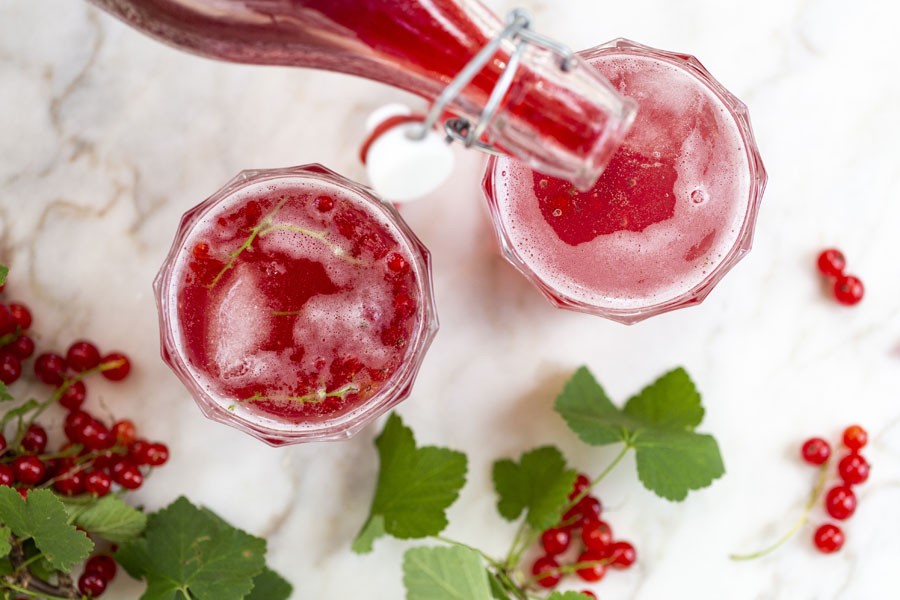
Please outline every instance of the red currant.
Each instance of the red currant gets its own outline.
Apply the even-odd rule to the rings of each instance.
[[[54,486],[61,494],[68,496],[72,496],[80,494],[85,491],[85,476],[80,470],[69,470],[68,475],[55,481]]]
[[[836,249],[826,249],[818,257],[817,264],[819,271],[826,276],[834,277],[838,277],[842,275],[846,265],[846,261],[843,253]]]
[[[586,566],[576,571],[579,577],[584,581],[593,582],[599,581],[605,576],[607,568],[606,563],[606,559],[603,553],[589,549],[580,554],[577,561],[579,563],[594,563],[590,566]]]
[[[32,325],[32,316],[30,310],[24,305],[15,303],[11,303],[8,308],[11,316],[21,330],[26,330]]]
[[[535,561],[532,567],[532,574],[536,576],[544,575],[537,580],[538,585],[545,588],[552,588],[557,586],[561,579],[561,575],[557,571],[559,565],[553,557],[549,556],[543,556]]]
[[[553,556],[563,553],[569,546],[571,539],[569,531],[565,529],[557,528],[552,528],[543,532],[541,536],[541,542],[546,555]]]
[[[326,195],[316,197],[313,202],[314,206],[318,211],[323,213],[331,211],[333,208],[335,203],[333,198]]]
[[[27,500],[27,496],[30,490],[30,488],[19,487],[15,489],[19,493],[23,500]]]
[[[49,385],[59,386],[63,383],[67,366],[64,358],[58,354],[50,353],[45,353],[38,356],[34,364],[35,373],[39,380]]]
[[[135,440],[136,428],[133,422],[129,420],[121,420],[113,424],[112,433],[118,443],[126,446]]]
[[[7,447],[7,442],[5,438],[1,432],[0,435],[0,454],[4,453]]]
[[[839,475],[847,485],[854,485],[863,483],[868,479],[870,467],[865,458],[856,453],[852,453],[842,458],[838,465],[838,471]]]
[[[114,474],[115,481],[124,488],[130,490],[138,489],[143,484],[143,476],[137,466],[127,463],[120,469],[118,473]]]
[[[76,441],[83,444],[87,449],[94,450],[102,450],[110,448],[115,444],[115,440],[107,427],[95,419],[92,419],[83,426]]]
[[[590,479],[586,475],[579,473],[573,485],[573,488],[568,497],[570,501],[573,500],[581,494],[587,489],[590,484]]]
[[[832,524],[824,524],[815,531],[813,538],[814,544],[819,551],[826,554],[835,552],[841,549],[845,540],[844,532],[837,526]]]
[[[148,448],[151,444],[146,440],[138,439],[128,445],[128,456],[135,464],[140,465],[147,464],[147,452]]]
[[[112,477],[107,473],[101,470],[95,470],[88,473],[85,478],[85,491],[98,497],[104,496],[110,492],[112,483]]]
[[[387,255],[386,261],[387,267],[390,272],[397,274],[405,274],[409,269],[409,264],[403,256],[395,252],[393,252]]]
[[[12,467],[17,481],[27,485],[35,485],[41,482],[44,478],[46,474],[46,467],[42,460],[33,455],[23,455],[16,458],[12,463]]]
[[[21,360],[11,353],[5,352],[0,354],[0,381],[7,385],[10,385],[19,379],[21,375]]]
[[[857,451],[864,447],[867,443],[868,439],[867,433],[865,429],[858,425],[852,425],[847,427],[843,433],[843,442],[846,447],[852,450]]]
[[[14,471],[10,466],[6,465],[0,465],[0,486],[12,486],[15,480],[15,475]]]
[[[30,453],[37,454],[43,453],[47,445],[48,437],[46,432],[43,427],[32,423],[26,430],[21,440],[21,444],[25,451]]]
[[[605,556],[609,561],[610,566],[620,569],[628,569],[636,560],[636,551],[632,544],[624,541],[618,541],[608,546],[605,552]]]
[[[851,488],[847,486],[839,485],[830,489],[826,496],[825,503],[825,508],[829,515],[838,520],[844,520],[850,517],[855,511],[857,502],[856,497]]]
[[[107,584],[107,580],[97,573],[93,572],[85,572],[80,577],[78,581],[78,588],[81,593],[90,597],[98,597],[105,591]]]
[[[110,581],[115,578],[117,571],[117,566],[113,558],[107,555],[98,554],[89,558],[85,564],[84,573],[96,573],[106,580]]]
[[[34,353],[35,347],[35,343],[32,338],[26,335],[20,335],[16,340],[9,344],[8,348],[13,355],[20,360],[24,360],[30,357]]]
[[[86,412],[79,410],[72,410],[66,417],[64,425],[64,431],[68,439],[73,442],[81,443],[80,439],[85,426],[92,422],[93,418]]]
[[[155,443],[148,446],[145,451],[144,463],[153,467],[160,466],[166,463],[169,457],[169,451],[167,445],[160,443]]]
[[[802,447],[802,455],[804,460],[809,463],[815,465],[822,465],[827,461],[831,453],[831,448],[827,441],[821,438],[811,438],[804,443]]]
[[[596,497],[590,496],[586,496],[576,505],[581,516],[578,523],[582,527],[586,526],[589,523],[599,520],[602,510],[602,505]]]
[[[122,381],[130,372],[131,366],[128,357],[121,353],[116,352],[106,355],[102,360],[102,364],[115,363],[120,363],[116,367],[102,371],[104,377],[111,381]]]
[[[75,381],[68,385],[60,397],[59,402],[62,406],[70,410],[78,410],[83,403],[86,397],[86,385],[81,381]]]
[[[588,522],[583,528],[581,534],[583,543],[588,549],[600,551],[613,542],[613,537],[611,529],[607,523],[601,520]]]
[[[0,336],[15,332],[17,325],[8,307],[4,304],[0,302]]]
[[[835,297],[841,304],[848,305],[854,305],[858,303],[863,299],[864,293],[864,287],[861,281],[857,277],[850,275],[846,275],[838,278],[834,286],[834,291]]]
[[[100,363],[100,354],[98,348],[89,341],[79,340],[72,344],[68,349],[66,355],[66,361],[70,368],[77,372],[83,372],[97,367]]]

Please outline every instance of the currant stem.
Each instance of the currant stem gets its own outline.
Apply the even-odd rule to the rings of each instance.
[[[502,564],[498,561],[477,548],[467,544],[439,535],[435,535],[433,538],[444,543],[461,547],[468,549],[477,553],[492,566],[498,569],[502,569]]]
[[[45,600],[70,600],[69,598],[59,597],[61,596],[50,595],[46,593],[33,591],[29,589],[20,587],[4,579],[5,580],[0,580],[0,585],[33,598],[39,598]]]
[[[826,461],[820,468],[819,476],[816,484],[801,516],[793,526],[789,529],[787,533],[770,546],[762,550],[749,554],[731,554],[729,558],[736,561],[745,560],[749,560],[761,557],[770,553],[776,550],[793,536],[802,526],[808,519],[810,511],[815,505],[821,495],[825,485],[828,467],[831,461]]]
[[[565,575],[570,574],[582,569],[588,569],[600,565],[608,565],[612,561],[608,559],[580,562],[569,565],[565,565],[554,569],[550,569],[541,572],[528,579],[523,583],[523,587],[531,587],[541,579],[550,575]]]

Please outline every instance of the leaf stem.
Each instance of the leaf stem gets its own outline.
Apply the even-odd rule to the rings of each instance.
[[[433,539],[452,545],[462,547],[477,553],[492,566],[498,569],[502,569],[503,565],[498,561],[477,548],[467,544],[446,537],[441,535],[435,535]]]
[[[25,594],[33,598],[39,598],[45,600],[69,600],[71,599],[40,592],[32,591],[32,590],[18,586],[4,579],[0,579],[0,584],[19,593]]]
[[[820,468],[819,476],[816,484],[801,516],[787,532],[773,544],[768,547],[756,552],[749,554],[731,554],[729,558],[736,561],[749,560],[761,557],[774,551],[790,539],[802,526],[808,519],[810,511],[814,507],[822,492],[826,481],[827,471],[830,461],[826,461]]]

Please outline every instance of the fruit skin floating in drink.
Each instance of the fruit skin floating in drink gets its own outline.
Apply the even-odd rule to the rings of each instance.
[[[170,254],[155,283],[163,340],[163,357],[190,390],[207,416],[231,424],[274,445],[299,441],[345,438],[406,397],[437,326],[431,287],[429,254],[391,208],[357,185],[320,166],[311,166],[244,173],[185,215]]]
[[[532,171],[528,166],[508,157],[493,158],[487,168],[483,186],[504,255],[556,305],[630,323],[702,300],[725,273],[749,251],[755,220],[767,177],[756,146],[744,104],[722,87],[693,56],[662,51],[625,40],[617,40],[580,54],[623,93],[639,101],[637,120],[617,153],[591,191],[580,192],[568,182]]]

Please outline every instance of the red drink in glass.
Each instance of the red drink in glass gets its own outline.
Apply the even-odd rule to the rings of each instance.
[[[318,165],[244,173],[184,216],[176,240],[155,284],[163,338],[163,356],[191,392],[206,415],[239,428],[274,445],[301,441],[345,438],[406,397],[437,326],[431,287],[429,254],[394,211],[363,188]]]
[[[617,40],[580,54],[621,92],[639,102],[638,116],[627,138],[593,188],[582,193],[569,182],[540,174],[511,158],[493,158],[488,165],[484,188],[505,256],[556,305],[628,323],[703,300],[716,283],[750,248],[756,214],[767,178],[751,130],[746,107],[716,81],[694,57],[657,50],[625,40]]]

